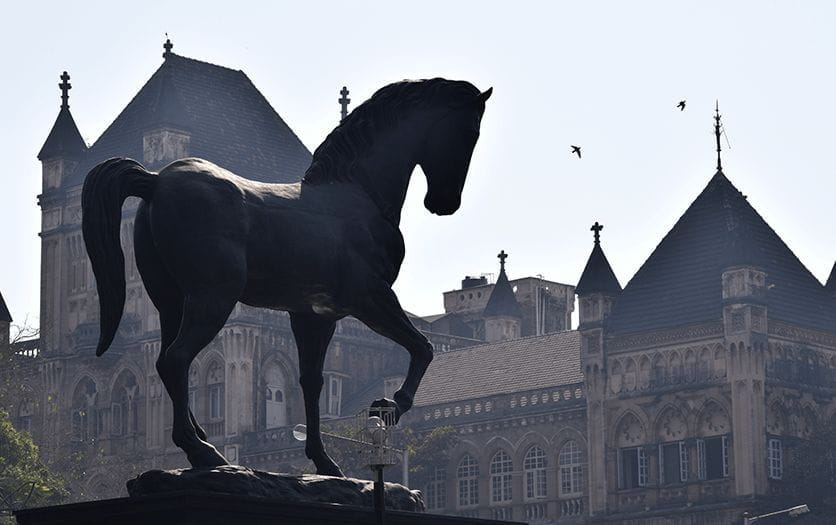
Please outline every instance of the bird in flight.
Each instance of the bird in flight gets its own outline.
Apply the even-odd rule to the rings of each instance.
[[[677,105],[676,107],[680,108],[680,111],[684,111],[686,105],[686,101],[685,100],[681,100]]]
[[[571,153],[577,154],[577,155],[580,160],[581,156],[581,147],[579,146],[571,145]]]

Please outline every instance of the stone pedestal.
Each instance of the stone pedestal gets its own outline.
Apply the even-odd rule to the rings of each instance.
[[[192,491],[184,491],[23,510],[14,513],[20,525],[86,525],[93,524],[148,525],[320,525],[371,524],[377,523],[373,508],[338,504],[288,503],[255,497]],[[516,522],[485,520],[400,511],[386,511],[386,525],[511,525]]]

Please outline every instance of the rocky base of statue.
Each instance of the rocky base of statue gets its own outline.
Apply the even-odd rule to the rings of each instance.
[[[195,491],[206,493],[219,493],[267,499],[283,503],[329,503],[365,507],[373,507],[374,482],[365,480],[315,475],[290,475],[259,471],[240,466],[226,465],[212,468],[200,468],[169,470],[151,470],[127,482],[128,493],[132,497],[156,495],[174,492]],[[425,507],[421,493],[396,483],[385,483],[386,509],[414,512],[423,512]]]

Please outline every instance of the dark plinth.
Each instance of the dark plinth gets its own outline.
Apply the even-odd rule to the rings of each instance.
[[[285,503],[332,503],[363,507],[373,507],[374,482],[366,480],[318,475],[292,475],[261,471],[235,465],[225,465],[220,467],[165,470],[151,470],[127,482],[128,494],[133,497],[188,491],[234,495],[259,498]],[[395,483],[385,483],[386,508],[420,513],[425,508],[421,493]]]
[[[189,491],[89,502],[17,511],[15,515],[20,525],[78,525],[85,524],[152,525],[320,525],[375,524],[375,516],[372,508],[333,504],[281,503],[265,499],[234,495]],[[396,511],[388,511],[386,515],[386,525],[521,525],[516,522],[485,520]]]

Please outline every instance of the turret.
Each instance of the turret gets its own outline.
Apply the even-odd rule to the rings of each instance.
[[[830,294],[831,296],[836,297],[836,264],[835,262],[830,274],[828,280],[826,281],[825,288]]]
[[[168,38],[165,43],[163,56],[165,62],[156,75],[156,97],[152,109],[148,112],[146,128],[143,134],[143,163],[150,169],[159,168],[173,161],[189,156],[191,120],[186,109],[183,99],[176,85],[175,70],[175,61],[179,59],[172,51],[173,45]]]
[[[43,192],[60,187],[64,179],[74,168],[82,154],[87,151],[87,146],[82,138],[70,111],[69,100],[69,91],[72,87],[69,75],[65,70],[60,77],[61,81],[60,85],[62,104],[55,122],[46,140],[38,154],[38,158],[42,163]]]
[[[607,465],[605,432],[606,422],[604,407],[607,379],[604,340],[605,323],[615,300],[620,294],[622,289],[601,247],[600,234],[603,226],[596,222],[591,228],[594,234],[594,245],[586,265],[576,288],[579,302],[579,331],[581,335],[581,358],[587,394],[587,425],[589,449],[590,514],[594,515],[606,512],[607,476]],[[608,460],[615,461],[615,457]]]
[[[485,321],[485,340],[491,342],[519,338],[521,334],[522,309],[517,301],[514,291],[509,282],[505,269],[505,260],[508,256],[503,250],[497,256],[500,260],[500,273],[483,313]]]

